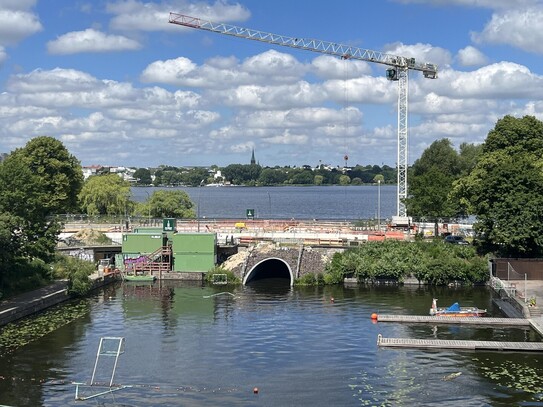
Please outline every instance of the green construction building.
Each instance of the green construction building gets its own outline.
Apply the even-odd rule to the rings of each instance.
[[[171,228],[171,219],[164,219],[164,228],[139,228],[130,233],[124,234],[122,240],[122,258],[118,258],[116,262],[118,266],[136,262],[148,264],[148,271],[158,276],[153,270],[160,264],[161,278],[181,278],[181,274],[188,279],[187,273],[195,273],[195,279],[201,279],[201,275],[214,268],[217,260],[217,241],[215,233],[177,233],[175,227]]]

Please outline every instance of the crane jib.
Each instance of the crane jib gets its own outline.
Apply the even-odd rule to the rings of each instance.
[[[398,56],[326,41],[296,37],[283,36],[222,23],[216,23],[198,18],[176,13],[170,13],[169,22],[175,24],[242,38],[283,46],[311,51],[335,56],[347,60],[353,59],[382,64],[390,66],[386,71],[387,80],[398,82],[398,119],[397,192],[397,216],[393,217],[397,224],[409,224],[405,203],[408,196],[407,188],[408,146],[408,70],[422,71],[424,78],[436,80],[438,70],[435,64],[417,62],[415,58]]]
[[[170,12],[169,23],[185,26],[258,41],[284,46],[312,51],[337,56],[343,59],[353,59],[382,64],[402,69],[422,71],[426,78],[434,79],[437,78],[437,65],[429,63],[417,63],[415,58],[404,57],[372,50],[354,47],[348,45],[326,41],[309,38],[295,37],[280,35],[223,23],[216,23],[196,17]]]

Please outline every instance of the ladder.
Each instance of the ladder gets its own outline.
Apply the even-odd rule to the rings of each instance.
[[[90,384],[78,383],[73,383],[76,385],[75,398],[77,400],[86,400],[127,388],[132,386],[113,385],[114,378],[119,358],[120,355],[124,353],[125,343],[125,337],[101,337],[92,374]],[[100,363],[99,362],[103,357],[108,358],[114,358],[113,363],[107,366],[111,366],[111,376],[109,380],[109,384],[105,386],[101,383],[95,381]],[[98,392],[87,396],[80,395],[80,387],[88,387],[88,386],[97,388],[106,387],[106,390],[98,390]]]
[[[100,358],[103,357],[115,357],[110,380],[109,387],[112,387],[115,373],[119,357],[124,352],[125,338],[123,337],[102,337],[100,340],[90,384],[91,386],[96,384],[94,381]]]

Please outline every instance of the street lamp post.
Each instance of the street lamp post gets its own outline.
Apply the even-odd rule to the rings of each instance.
[[[200,205],[201,189],[200,189],[204,183],[204,181],[206,180],[202,179],[198,187],[198,194],[197,213],[197,228],[198,234],[200,231]]]
[[[380,186],[381,182],[379,178],[378,183],[378,204],[377,213],[378,227],[378,231],[380,231],[380,221],[381,217],[380,212]]]
[[[149,192],[146,191],[146,193],[148,197],[148,224],[150,227],[151,223],[151,201]]]

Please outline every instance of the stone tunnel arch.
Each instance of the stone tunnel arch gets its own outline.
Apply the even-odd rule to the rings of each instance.
[[[253,266],[245,276],[243,280],[243,285],[245,285],[251,281],[268,278],[282,278],[289,279],[290,286],[294,285],[294,277],[290,265],[282,259],[275,257],[263,259]]]

